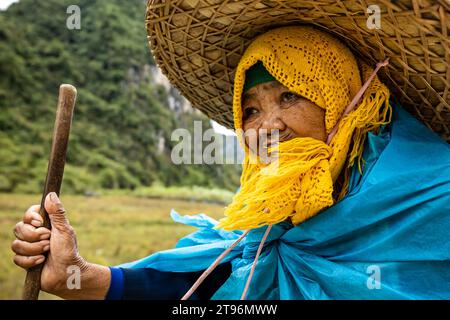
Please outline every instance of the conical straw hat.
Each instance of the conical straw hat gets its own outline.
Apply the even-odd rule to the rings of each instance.
[[[244,51],[254,37],[276,27],[288,25],[311,24],[336,36],[349,46],[357,56],[373,66],[378,62],[390,58],[390,65],[380,72],[380,77],[388,86],[398,101],[433,130],[450,142],[450,82],[449,21],[450,2],[446,0],[383,0],[375,1],[379,8],[369,7],[373,2],[362,0],[312,0],[308,1],[292,0],[150,0],[147,7],[146,24],[150,46],[157,63],[169,80],[193,105],[212,119],[229,128],[233,128],[232,103],[234,71]],[[374,16],[380,12],[379,26]]]

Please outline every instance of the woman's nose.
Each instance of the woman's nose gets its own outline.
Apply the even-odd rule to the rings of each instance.
[[[260,129],[265,129],[269,132],[272,130],[277,130],[282,131],[286,129],[286,125],[277,111],[273,111],[273,112],[268,113],[265,117],[261,125]]]

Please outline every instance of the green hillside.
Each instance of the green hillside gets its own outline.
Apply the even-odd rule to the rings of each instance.
[[[71,83],[78,88],[78,99],[73,123],[63,186],[63,192],[82,193],[99,189],[133,189],[137,187],[151,185],[155,182],[168,186],[188,186],[195,185],[233,190],[238,186],[240,166],[236,165],[174,165],[170,158],[170,150],[177,142],[170,141],[171,132],[176,128],[193,128],[192,120],[203,120],[205,129],[210,126],[209,120],[195,112],[172,112],[169,107],[169,94],[176,100],[181,98],[161,85],[156,84],[149,69],[154,63],[147,46],[144,24],[145,0],[78,0],[77,4],[81,10],[81,30],[69,30],[66,26],[67,8],[74,1],[62,0],[21,0],[0,14],[0,192],[40,192],[45,174],[52,133],[58,89],[61,83]]]

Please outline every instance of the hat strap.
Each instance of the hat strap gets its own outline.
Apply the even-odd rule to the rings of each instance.
[[[253,274],[257,264],[259,256],[261,252],[265,241],[272,227],[272,224],[269,224],[267,228],[263,237],[258,248],[249,276],[241,297],[241,300],[245,300],[246,295],[253,276]]]
[[[192,286],[181,299],[181,300],[185,300],[189,299],[189,298],[206,278],[217,266],[220,262],[249,232],[251,230],[247,230],[216,259],[202,274]]]
[[[350,103],[346,108],[343,114],[339,120],[333,128],[328,136],[327,140],[327,144],[329,145],[332,139],[337,132],[338,127],[341,121],[347,114],[353,110],[357,103],[363,95],[366,90],[369,86],[372,81],[381,67],[387,66],[389,63],[389,58],[387,58],[387,59],[381,62],[377,63],[376,67],[370,76],[354,97],[352,101]]]
[[[247,230],[210,265],[202,274],[192,286],[180,300],[186,300],[190,298],[190,297],[211,272],[212,272],[223,259],[249,232],[251,230]],[[241,300],[244,300],[248,291],[249,286],[251,282],[259,257],[266,239],[273,225],[268,225],[268,226],[263,236],[259,246],[248,278],[241,297]]]

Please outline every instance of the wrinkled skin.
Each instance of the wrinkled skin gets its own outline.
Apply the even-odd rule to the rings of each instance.
[[[84,260],[79,254],[77,246],[76,235],[67,218],[65,209],[56,194],[50,193],[45,200],[45,208],[48,213],[52,226],[51,230],[43,227],[43,220],[39,214],[40,205],[32,205],[23,216],[23,220],[16,224],[13,231],[16,237],[11,247],[15,255],[13,259],[15,264],[26,269],[44,262],[41,278],[41,290],[68,299],[104,299],[110,285],[110,271],[108,267],[89,263]],[[68,285],[69,278],[73,273],[67,272],[75,268],[80,271],[81,278],[80,289],[71,289]],[[47,253],[47,258],[43,255]]]
[[[244,93],[242,101],[243,125],[247,145],[251,146],[251,140],[256,139],[258,145],[264,136],[266,131],[268,137],[267,146],[273,145],[276,141],[272,141],[270,134],[272,130],[278,130],[279,134],[279,142],[286,141],[298,137],[309,137],[320,140],[325,142],[327,138],[325,124],[325,111],[309,100],[289,91],[288,88],[276,81],[271,81],[254,86]]]

